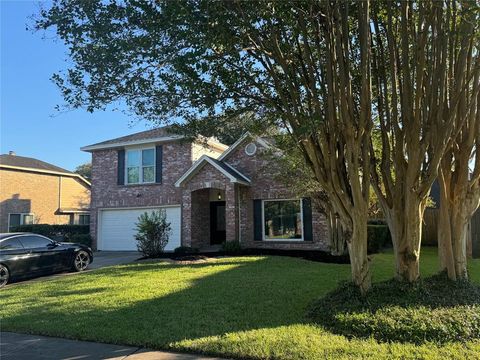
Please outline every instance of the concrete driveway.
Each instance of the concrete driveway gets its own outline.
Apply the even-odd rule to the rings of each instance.
[[[79,341],[50,337],[22,334],[7,332],[0,332],[0,352],[2,360],[29,360],[33,359],[42,360],[58,359],[71,360],[103,359],[118,360],[122,359],[131,360],[214,360],[216,359],[201,356],[149,350],[143,348],[99,343]]]
[[[94,253],[94,259],[93,263],[89,266],[86,272],[95,270],[110,266],[126,264],[133,262],[143,256],[139,252],[131,251],[99,251]],[[31,278],[27,278],[16,280],[6,285],[5,288],[18,285],[20,284],[24,284],[36,281],[44,281],[54,279],[58,277],[69,276],[73,276],[80,273],[74,272],[60,272],[62,273],[57,273],[45,275],[38,277]]]
[[[92,270],[108,266],[119,265],[126,264],[135,261],[143,256],[138,252],[132,251],[98,251],[94,253],[94,259],[93,263],[88,268]]]

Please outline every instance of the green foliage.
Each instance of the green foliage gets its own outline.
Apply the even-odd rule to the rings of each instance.
[[[31,224],[29,225],[22,225],[11,229],[11,232],[29,232],[46,236],[52,238],[56,239],[61,238],[65,241],[71,242],[74,235],[88,235],[90,230],[89,225],[62,225],[40,224]]]
[[[222,244],[222,250],[225,254],[230,255],[237,255],[242,253],[242,248],[240,242],[236,241],[227,241],[223,243]]]
[[[163,210],[158,210],[150,213],[146,212],[140,215],[136,224],[137,233],[135,237],[137,241],[137,248],[145,257],[156,257],[162,254],[166,245],[168,243],[171,232],[171,227],[166,218],[166,212]]]
[[[78,174],[88,180],[91,180],[92,170],[92,164],[90,163],[86,163],[84,164],[78,165],[74,171],[77,175]]]
[[[372,338],[349,339],[317,325],[305,323],[305,309],[316,299],[337,288],[339,281],[348,280],[350,273],[349,265],[328,264],[287,257],[267,256],[220,258],[203,263],[187,264],[175,264],[162,261],[148,261],[103,268],[91,273],[57,277],[49,281],[39,281],[10,286],[0,291],[0,314],[2,331],[48,335],[97,342],[124,344],[154,349],[208,354],[219,358],[287,360],[352,359],[398,359],[413,360],[476,359],[480,350],[480,341],[453,342],[440,345],[432,343],[418,345],[410,343],[378,342]],[[373,255],[372,269],[373,281],[385,280],[393,276],[394,259],[392,252]],[[433,274],[439,266],[435,248],[423,248],[422,253],[422,274]],[[472,280],[480,285],[480,258],[468,262]]]
[[[174,249],[174,253],[178,255],[185,255],[196,254],[200,251],[198,250],[200,249],[187,246],[180,246]]]
[[[368,253],[376,253],[387,246],[391,244],[391,237],[389,229],[386,224],[375,224],[369,223],[367,227],[368,247]]]
[[[90,235],[88,234],[73,234],[69,240],[71,242],[87,245],[87,246],[91,247],[92,243],[92,240]]]
[[[468,282],[451,282],[444,273],[426,279],[416,284],[410,284],[392,280],[374,285],[364,298],[358,289],[350,283],[346,283],[319,300],[311,308],[308,315],[310,319],[336,333],[349,337],[361,337],[366,338],[373,337],[379,341],[389,342],[393,341],[419,344],[427,342],[444,343],[454,341],[465,341],[480,339],[480,287]]]

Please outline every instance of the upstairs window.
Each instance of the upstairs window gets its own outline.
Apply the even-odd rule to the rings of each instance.
[[[134,149],[126,151],[126,184],[155,183],[155,148],[149,148],[147,149]]]

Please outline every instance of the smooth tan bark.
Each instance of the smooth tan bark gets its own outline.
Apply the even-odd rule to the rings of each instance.
[[[427,1],[414,3],[404,1],[400,2],[374,2],[378,10],[373,12],[373,21],[375,28],[375,43],[374,70],[377,87],[378,121],[376,125],[381,138],[382,150],[378,160],[372,150],[372,183],[391,230],[396,258],[396,274],[399,279],[411,282],[419,278],[419,265],[423,215],[431,187],[438,174],[440,163],[458,129],[457,112],[469,90],[472,53],[471,46],[475,38],[473,28],[475,16],[471,9],[472,1],[455,2]],[[452,247],[452,252],[461,256],[462,248]],[[450,252],[446,243],[442,248],[442,254]],[[382,6],[386,16],[377,16]],[[451,227],[452,234],[460,229]],[[442,212],[443,219],[447,217],[447,212]],[[457,267],[461,267],[464,262],[459,262]]]
[[[364,222],[360,222],[358,225],[354,223],[354,232],[352,235],[353,241],[348,242],[348,246],[349,254],[353,254],[355,255],[350,257],[352,277],[354,284],[358,286],[358,287],[363,295],[371,288],[371,278],[367,253],[367,234],[366,217]]]

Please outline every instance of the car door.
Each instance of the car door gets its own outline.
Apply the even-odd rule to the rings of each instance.
[[[1,262],[5,264],[9,269],[12,276],[20,276],[29,268],[29,264],[31,260],[31,256],[30,252],[25,249],[22,244],[17,237],[12,237],[0,241],[0,254]]]
[[[49,239],[45,237],[37,235],[26,235],[18,237],[19,239],[26,250],[30,252],[31,257],[31,261],[29,261],[30,267],[30,272],[45,272],[52,271],[56,266],[58,261],[57,259],[58,255],[56,249],[55,243]]]

